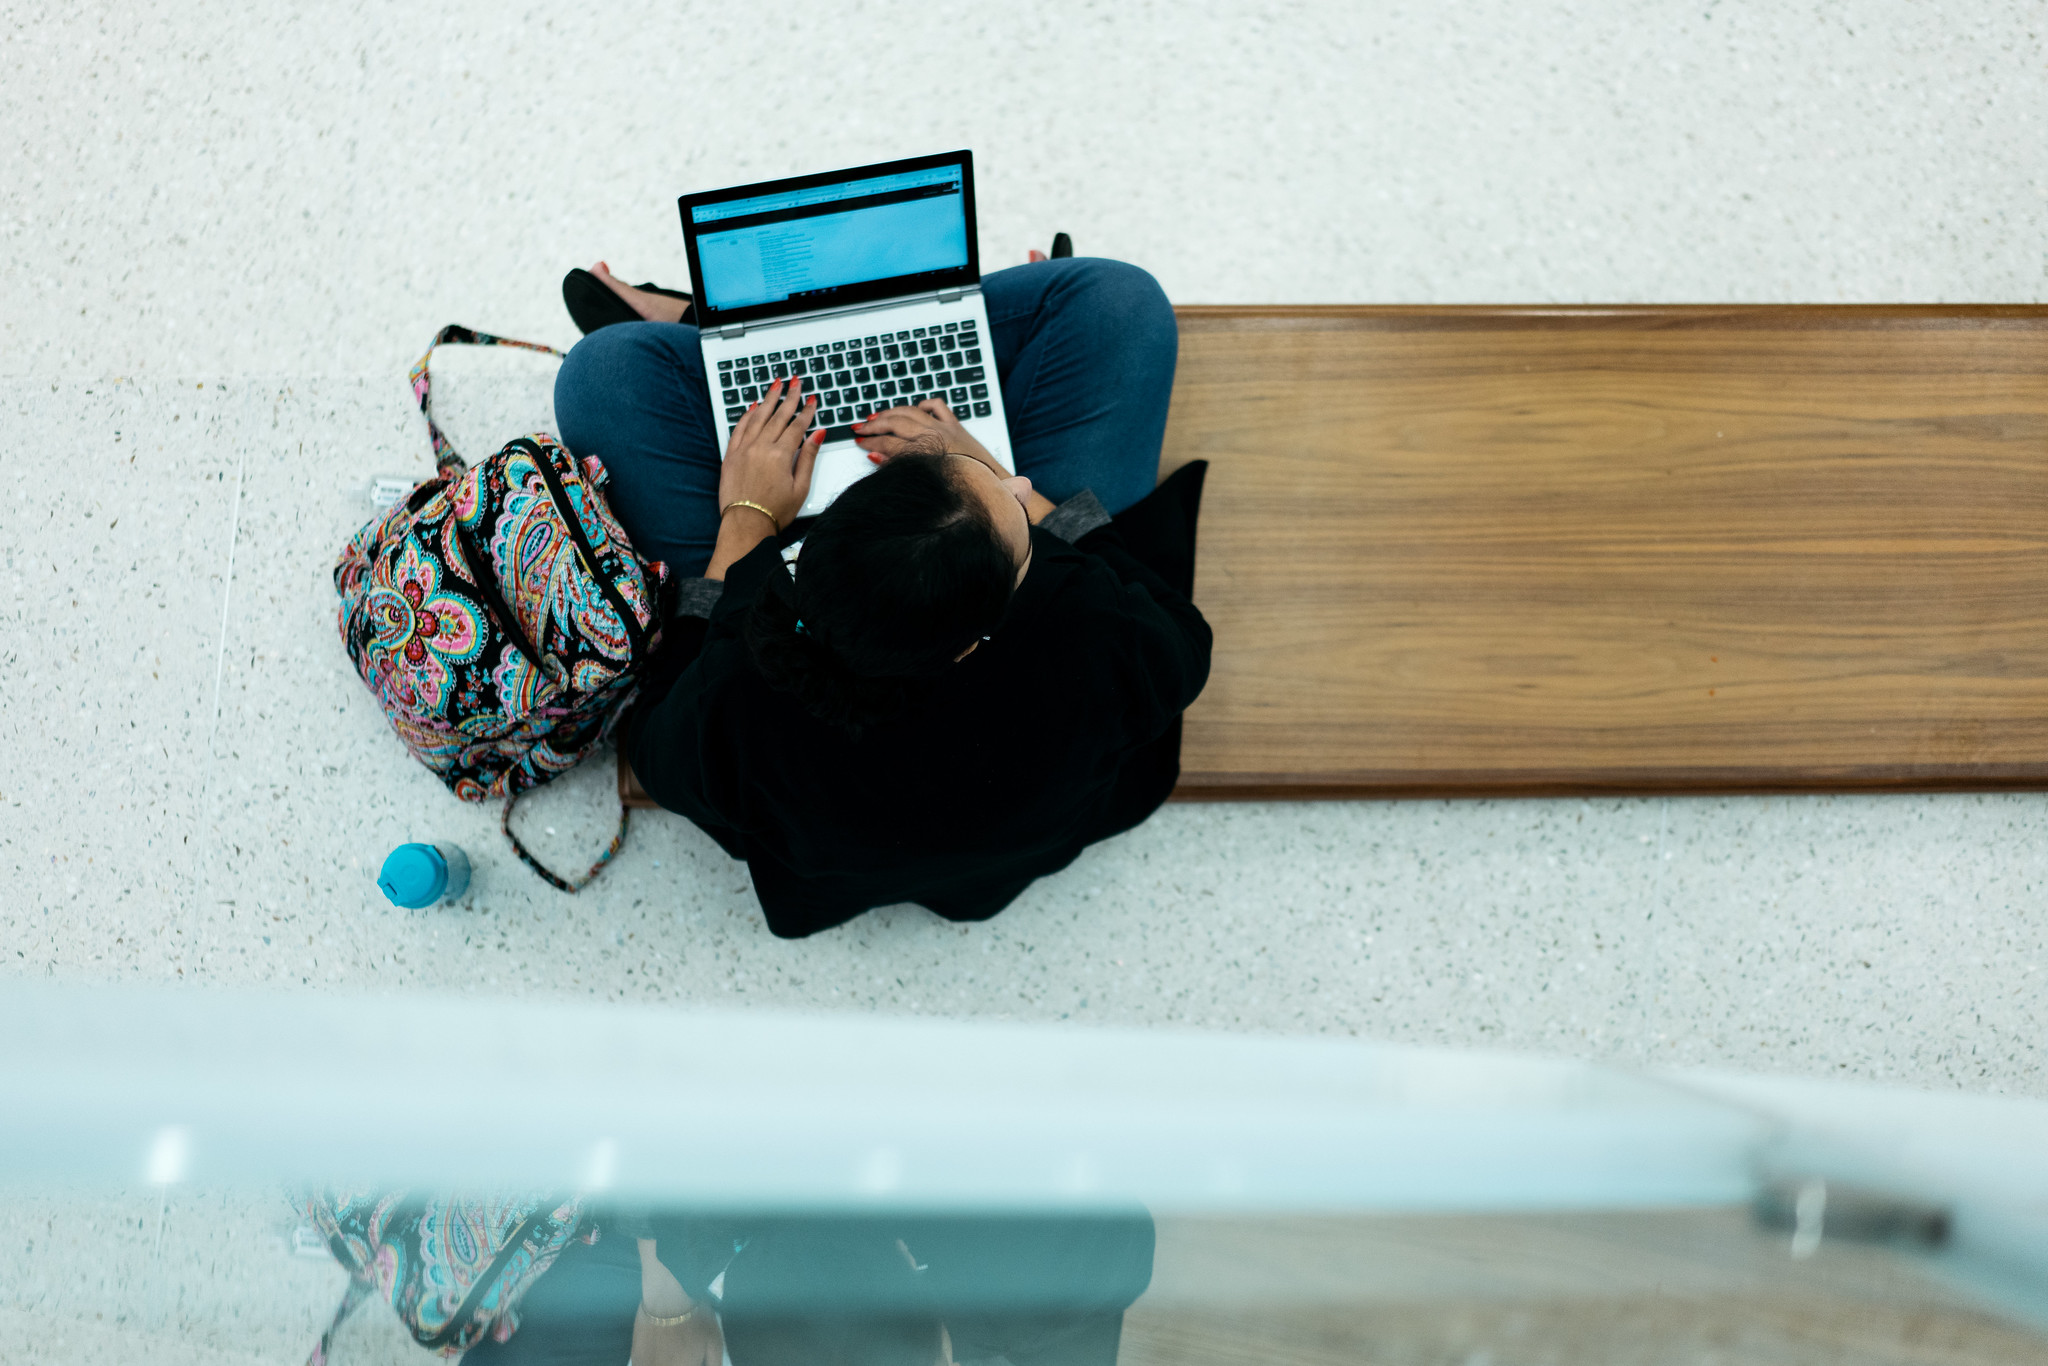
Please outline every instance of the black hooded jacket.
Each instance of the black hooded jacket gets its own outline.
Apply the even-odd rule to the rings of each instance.
[[[1138,825],[1165,800],[1178,779],[1181,714],[1207,681],[1211,631],[1192,601],[1194,530],[1204,466],[1185,466],[1138,505],[1070,543],[1034,527],[1032,564],[995,636],[938,678],[914,682],[903,710],[854,739],[770,686],[756,669],[743,637],[745,617],[768,575],[785,572],[772,540],[733,565],[711,617],[672,620],[621,741],[641,786],[663,807],[687,816],[749,867],[770,928],[779,937],[802,937],[842,923],[873,907],[913,901],[953,920],[994,916],[1034,879],[1067,866],[1085,846]]]

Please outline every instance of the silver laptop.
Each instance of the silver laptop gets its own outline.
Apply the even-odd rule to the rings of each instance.
[[[775,379],[799,376],[821,403],[814,422],[827,430],[802,516],[814,515],[874,467],[853,441],[852,424],[890,407],[941,397],[999,463],[1015,471],[980,283],[971,154],[965,150],[680,197],[679,204],[713,413],[722,450],[735,423]]]

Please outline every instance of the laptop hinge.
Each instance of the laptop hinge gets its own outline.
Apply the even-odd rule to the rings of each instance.
[[[968,294],[979,294],[982,286],[975,284],[951,287],[928,293],[902,296],[849,307],[829,308],[743,322],[720,324],[714,329],[715,335],[722,339],[741,337],[750,329],[759,330],[835,316],[854,316],[928,300],[944,303],[957,302]]]

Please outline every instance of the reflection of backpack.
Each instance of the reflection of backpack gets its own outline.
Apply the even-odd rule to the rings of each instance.
[[[352,1279],[339,1308],[308,1361],[308,1366],[326,1366],[339,1328],[360,1303],[372,1293],[391,1305],[415,1340],[445,1356],[457,1356],[488,1336],[503,1343],[516,1331],[518,1301],[574,1238],[594,1243],[597,1231],[584,1223],[581,1199],[415,1197],[406,1192],[342,1193],[322,1191],[307,1198],[306,1211]]]
[[[658,642],[667,566],[639,557],[600,494],[605,473],[595,457],[581,462],[545,433],[515,440],[474,469],[457,456],[432,419],[424,357],[413,378],[438,459],[439,473],[351,538],[334,570],[340,630],[352,661],[407,749],[464,800],[509,799],[573,767],[605,741],[637,688],[639,669]],[[435,340],[519,345],[451,327]],[[575,887],[534,861],[513,838],[518,855],[557,887]],[[624,809],[618,837],[590,873],[602,867],[624,840]]]

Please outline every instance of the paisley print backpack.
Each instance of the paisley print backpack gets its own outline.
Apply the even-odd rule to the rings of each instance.
[[[510,832],[511,808],[518,794],[567,771],[605,742],[637,688],[640,667],[658,643],[668,568],[638,556],[603,499],[604,470],[595,457],[580,461],[546,433],[516,439],[474,469],[467,466],[433,420],[427,367],[432,348],[412,373],[437,458],[438,473],[350,539],[334,569],[339,629],[352,662],[406,748],[464,801],[507,800],[501,824],[517,855],[558,888],[573,892],[601,870],[624,842],[626,810],[610,848],[574,883],[542,867]],[[434,340],[552,350],[451,326]]]
[[[389,1304],[418,1343],[450,1358],[486,1339],[508,1341],[517,1329],[519,1299],[573,1241],[594,1242],[599,1233],[585,1217],[581,1198],[423,1196],[407,1191],[364,1192],[320,1191],[305,1198],[305,1212],[351,1277],[337,1312],[309,1358],[309,1366],[328,1366],[338,1331],[355,1309],[372,1295]]]

